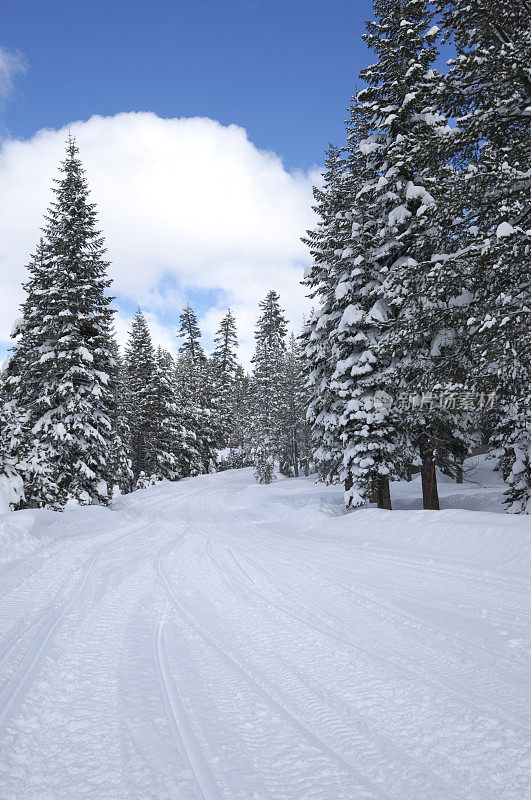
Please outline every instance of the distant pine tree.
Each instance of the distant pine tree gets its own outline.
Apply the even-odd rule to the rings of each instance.
[[[287,323],[279,303],[279,295],[272,289],[259,305],[262,313],[257,323],[255,335],[256,348],[253,360],[254,368],[252,386],[253,399],[252,404],[252,453],[256,477],[259,482],[267,484],[275,480],[276,463],[281,453],[281,426],[283,402],[282,389],[283,370],[286,346],[285,342]]]
[[[132,491],[134,484],[134,478],[130,453],[128,444],[129,440],[129,434],[124,404],[124,400],[127,396],[127,371],[125,362],[120,353],[117,343],[113,339],[112,350],[114,363],[112,373],[113,401],[112,409],[113,431],[113,445],[110,456],[112,463],[112,473],[114,477],[114,484],[120,493],[126,493]]]
[[[231,399],[235,389],[235,381],[238,364],[236,352],[238,345],[235,317],[229,309],[221,321],[214,340],[214,350],[212,354],[212,359],[214,386],[218,415],[217,426],[219,431],[220,445],[223,449],[227,446],[233,429],[234,423],[232,416],[232,404]]]
[[[284,360],[281,393],[283,402],[281,427],[283,446],[283,459],[288,468],[285,473],[298,477],[300,465],[307,472],[309,460],[309,440],[306,428],[307,394],[305,388],[305,383],[302,358],[299,343],[292,333]]]
[[[183,340],[179,348],[179,352],[190,356],[192,362],[197,363],[205,358],[205,354],[200,342],[201,338],[201,334],[195,313],[189,303],[185,307],[180,315],[180,320],[179,337]]]
[[[155,355],[154,386],[154,425],[153,438],[156,466],[156,473],[158,477],[173,481],[182,477],[182,452],[186,439],[186,433],[184,429],[184,422],[180,417],[176,393],[175,364],[170,352],[158,346]]]
[[[201,465],[197,465],[198,472],[208,473],[216,470],[217,458],[217,450],[220,440],[218,398],[213,364],[207,359],[201,343],[201,332],[193,309],[187,304],[180,316],[179,336],[182,340],[179,350],[177,369],[180,383],[179,390],[185,409],[186,429],[194,438],[194,448],[199,455]]]
[[[97,229],[95,206],[88,201],[88,188],[75,140],[69,137],[60,176],[53,190],[55,196],[48,212],[42,240],[28,268],[29,278],[25,286],[27,296],[22,308],[23,318],[7,380],[11,407],[10,446],[16,445],[25,487],[25,505],[62,509],[70,498],[82,504],[110,502],[114,480],[110,454],[114,447],[112,374],[114,369],[111,298],[104,294],[109,286],[103,239]]]
[[[136,481],[142,473],[148,478],[157,473],[157,464],[155,439],[156,435],[156,415],[157,401],[155,381],[156,367],[155,354],[149,329],[142,312],[138,310],[134,318],[126,347],[126,383],[127,393],[125,407],[129,437],[129,444],[132,462],[132,470]]]

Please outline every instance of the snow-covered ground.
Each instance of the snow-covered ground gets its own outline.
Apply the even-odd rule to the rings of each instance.
[[[160,485],[118,500],[111,509],[91,508],[54,512],[26,511],[0,515],[0,800],[184,800],[201,798],[235,800],[522,800],[526,797],[525,636],[530,520],[499,514],[502,486],[482,487],[491,474],[481,461],[468,484],[441,483],[442,512],[411,510],[419,506],[419,480],[392,487],[396,512],[367,509],[343,513],[341,490],[315,485],[312,479],[283,480],[269,487],[256,485],[248,469]]]

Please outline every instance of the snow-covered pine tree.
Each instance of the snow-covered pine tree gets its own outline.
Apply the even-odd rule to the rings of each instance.
[[[309,439],[306,429],[307,394],[305,384],[302,356],[300,350],[300,344],[292,332],[284,359],[284,365],[282,381],[282,392],[283,402],[281,431],[282,435],[283,459],[289,469],[284,471],[289,475],[299,476],[299,469],[301,465],[308,475],[309,455],[308,451]]]
[[[382,334],[375,349],[384,365],[380,373],[385,389],[397,399],[403,397],[398,425],[403,442],[401,450],[408,458],[410,449],[421,466],[424,508],[438,508],[435,462],[445,471],[455,474],[466,453],[468,442],[468,420],[457,411],[433,402],[431,392],[445,383],[448,377],[442,366],[448,359],[448,347],[456,341],[442,326],[442,314],[430,290],[431,259],[437,239],[437,199],[444,184],[453,177],[453,170],[441,155],[449,130],[445,120],[433,107],[437,77],[432,68],[437,52],[435,43],[438,30],[432,23],[426,0],[374,0],[375,20],[368,23],[364,41],[378,54],[378,62],[360,73],[367,86],[360,96],[371,131],[359,145],[362,154],[366,154],[372,174],[362,189],[368,198],[366,213],[374,222],[372,241],[365,256],[381,279]],[[411,395],[416,396],[412,407],[408,401]]]
[[[193,363],[199,363],[205,359],[205,354],[201,344],[201,334],[195,313],[188,302],[179,317],[180,325],[178,335],[182,341],[178,349],[180,353],[189,355]]]
[[[259,304],[261,312],[255,331],[255,353],[253,359],[254,367],[252,385],[252,454],[256,477],[259,482],[268,484],[274,480],[277,461],[280,455],[281,423],[284,400],[282,393],[283,368],[286,346],[287,323],[279,302],[279,295],[272,289]]]
[[[109,502],[114,480],[110,455],[113,445],[111,372],[113,368],[111,299],[105,293],[111,283],[107,276],[104,242],[98,231],[95,206],[89,202],[87,183],[74,138],[68,137],[65,157],[53,189],[54,199],[45,218],[42,240],[28,268],[29,278],[25,286],[27,297],[22,307],[23,319],[12,361],[12,378],[19,384],[8,389],[17,408],[14,416],[24,424],[17,441],[19,462],[24,464],[25,506],[62,509],[69,499],[84,504]]]
[[[186,406],[185,416],[187,421],[186,429],[195,436],[195,448],[199,454],[201,462],[200,472],[208,473],[216,470],[219,436],[217,395],[214,377],[214,367],[206,357],[201,341],[201,334],[195,313],[188,302],[180,316],[180,326],[178,335],[182,341],[179,348],[178,370],[180,381],[179,391]]]
[[[345,188],[342,211],[337,214],[343,222],[342,236],[337,238],[333,293],[331,301],[335,323],[329,334],[330,338],[332,373],[330,377],[330,388],[336,398],[337,420],[336,433],[342,449],[342,458],[338,468],[338,476],[345,484],[347,505],[354,506],[373,500],[382,508],[391,508],[389,478],[398,475],[398,433],[396,423],[396,409],[389,408],[386,402],[378,403],[378,394],[389,388],[383,374],[384,365],[377,348],[387,321],[387,311],[382,299],[382,276],[374,258],[375,240],[378,234],[378,225],[368,210],[371,200],[371,188],[375,176],[365,149],[360,147],[368,130],[368,112],[353,99],[347,133]]]
[[[173,481],[182,477],[181,472],[180,456],[183,444],[181,440],[186,439],[186,435],[183,431],[183,422],[180,418],[176,394],[175,363],[171,353],[159,346],[155,352],[154,386],[154,422],[153,441],[156,465],[156,473],[158,477]]]
[[[143,314],[139,308],[134,318],[126,347],[126,386],[127,390],[125,406],[133,474],[136,481],[141,477],[148,480],[157,474],[157,465],[155,439],[156,429],[156,408],[155,373],[156,369],[155,354],[149,329]]]
[[[334,483],[341,479],[343,449],[338,429],[341,412],[341,400],[330,385],[335,366],[332,355],[331,334],[342,315],[335,307],[335,294],[339,259],[344,248],[343,243],[349,234],[350,222],[342,215],[348,203],[349,189],[347,170],[340,150],[331,144],[325,155],[325,168],[322,187],[314,187],[315,204],[313,208],[318,218],[316,229],[308,231],[303,241],[308,246],[313,264],[307,269],[303,283],[315,305],[304,327],[301,342],[306,365],[305,369],[309,401],[307,419],[311,429],[311,435],[317,472],[323,481]]]
[[[20,405],[21,385],[21,376],[18,370],[18,361],[11,356],[6,359],[1,368],[0,375],[0,501],[2,494],[11,509],[20,508],[24,501],[24,481],[25,465],[21,460],[24,431],[24,413]],[[12,328],[11,339],[21,337],[23,321],[21,317]]]
[[[195,368],[188,354],[180,354],[175,361],[175,371],[174,376],[177,408],[180,427],[180,433],[177,446],[178,473],[183,477],[195,476],[203,473],[203,465],[198,446],[198,438],[197,431],[201,416],[197,398],[197,392],[195,384],[196,376]]]
[[[529,277],[531,269],[531,204],[529,200],[530,136],[528,113],[531,102],[531,31],[528,2],[495,0],[487,5],[477,0],[438,0],[437,5],[447,32],[457,46],[457,57],[451,61],[443,84],[442,97],[446,115],[457,118],[452,156],[460,168],[456,182],[453,235],[448,243],[445,257],[438,266],[438,283],[441,293],[450,293],[459,282],[470,302],[459,304],[467,318],[471,360],[474,368],[467,382],[467,387],[486,396],[496,393],[491,421],[498,468],[507,484],[506,501],[509,513],[528,513],[531,509],[531,433],[530,429],[531,339],[531,289]]]
[[[240,468],[252,465],[250,435],[250,422],[252,415],[252,399],[251,380],[239,363],[236,368],[234,378],[230,400],[230,417],[232,421],[232,427],[228,441],[230,451],[228,460],[230,468]]]
[[[112,343],[113,366],[111,374],[111,383],[113,391],[112,419],[113,425],[113,445],[110,456],[112,463],[112,472],[114,479],[114,487],[120,493],[127,493],[133,490],[134,478],[129,447],[129,433],[127,425],[126,409],[124,407],[124,400],[127,396],[127,367],[114,337]]]
[[[232,416],[232,397],[235,387],[235,379],[238,363],[236,352],[238,345],[235,317],[229,308],[226,314],[221,321],[214,339],[214,350],[212,354],[212,362],[215,381],[216,399],[219,417],[217,422],[220,438],[220,446],[223,448],[227,447],[233,428],[234,422]]]

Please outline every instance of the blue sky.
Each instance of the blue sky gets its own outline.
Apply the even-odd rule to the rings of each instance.
[[[106,241],[117,308],[117,333],[122,343],[137,305],[146,312],[155,341],[175,351],[178,314],[188,299],[198,312],[207,350],[221,318],[229,304],[237,316],[243,363],[250,364],[258,302],[275,287],[296,332],[310,307],[300,280],[310,257],[300,238],[314,224],[312,187],[317,182],[327,142],[343,144],[346,110],[361,68],[375,60],[361,41],[365,20],[373,16],[370,0],[69,0],[0,0],[4,10],[0,41],[0,183],[9,201],[0,214],[0,359],[9,345],[9,334],[23,296],[24,267],[34,249],[69,129],[76,136]]]
[[[360,38],[364,21],[372,14],[369,0],[151,0],[19,0],[5,0],[0,45],[23,52],[28,62],[28,73],[17,80],[14,95],[2,111],[2,126],[13,136],[27,138],[43,127],[59,128],[73,120],[88,119],[92,114],[111,115],[121,111],[150,110],[163,117],[206,116],[226,124],[235,123],[245,128],[253,142],[260,148],[271,149],[283,157],[288,167],[305,167],[319,162],[328,140],[340,141],[345,109],[360,68],[366,63],[367,55]]]

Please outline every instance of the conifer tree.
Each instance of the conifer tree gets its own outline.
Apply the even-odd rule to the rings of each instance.
[[[0,487],[9,504],[10,508],[14,509],[22,506],[24,502],[24,481],[25,465],[21,458],[24,427],[24,413],[20,405],[21,376],[17,369],[18,361],[12,357],[8,357],[2,366],[0,377]],[[21,336],[21,328],[24,324],[22,318],[15,323],[11,335],[13,339]]]
[[[252,461],[250,452],[251,448],[250,437],[250,422],[252,414],[252,393],[250,377],[245,372],[242,366],[238,364],[235,373],[230,400],[230,417],[232,425],[228,441],[228,445],[230,449],[229,458],[229,466],[233,468],[240,468],[250,466]]]
[[[272,289],[258,306],[262,312],[258,320],[255,335],[256,348],[253,360],[254,367],[253,380],[252,453],[256,477],[259,482],[267,484],[275,480],[276,462],[280,455],[281,424],[283,399],[282,394],[283,361],[285,354],[285,338],[287,330],[287,323],[279,303],[279,295]]]
[[[212,356],[212,360],[215,383],[216,403],[218,410],[218,417],[217,426],[219,430],[220,446],[226,448],[233,426],[231,398],[235,389],[235,381],[238,362],[236,352],[238,344],[235,319],[230,309],[221,321],[214,340],[215,347]]]
[[[283,447],[283,459],[288,468],[284,473],[298,477],[301,464],[307,468],[309,457],[308,450],[308,437],[305,429],[306,425],[307,396],[306,394],[303,367],[300,346],[292,332],[284,359],[284,366],[281,390],[283,403],[281,427]]]
[[[457,118],[451,154],[458,167],[453,203],[454,220],[445,255],[436,266],[434,283],[440,295],[462,294],[455,313],[466,332],[472,369],[462,385],[482,396],[496,395],[492,420],[497,466],[508,486],[506,501],[510,513],[527,513],[531,510],[531,436],[529,427],[531,368],[529,353],[531,349],[530,325],[531,291],[529,277],[531,261],[529,182],[530,144],[528,110],[531,103],[529,4],[520,0],[510,3],[495,0],[487,6],[475,0],[439,0],[437,4],[447,33],[455,43],[458,51],[442,84],[442,101],[447,115]]]
[[[323,175],[323,186],[314,188],[315,205],[314,210],[318,218],[317,228],[308,232],[303,240],[309,248],[313,263],[306,273],[303,283],[309,289],[308,296],[316,303],[304,327],[301,339],[306,365],[306,379],[309,393],[308,422],[310,426],[317,472],[323,481],[334,483],[341,479],[343,449],[338,428],[341,414],[340,399],[330,385],[335,366],[333,361],[331,335],[341,316],[335,306],[336,300],[335,296],[339,258],[344,249],[341,244],[348,236],[349,222],[342,214],[348,203],[348,181],[345,163],[339,149],[330,144],[325,156],[325,171]]]
[[[195,436],[195,449],[199,455],[201,464],[199,472],[215,472],[217,460],[217,449],[220,437],[218,423],[218,410],[214,371],[214,367],[207,359],[201,343],[201,334],[195,313],[188,303],[180,316],[180,328],[179,332],[182,342],[179,348],[178,370],[180,377],[180,385],[179,390],[186,406],[185,414],[187,422],[186,429]]]
[[[156,408],[157,402],[155,384],[155,374],[156,370],[155,355],[150,332],[144,316],[139,309],[134,317],[126,349],[127,390],[126,411],[129,434],[129,443],[134,477],[137,482],[140,476],[148,479],[157,474],[156,446],[155,442],[156,430]]]
[[[105,293],[109,286],[103,239],[97,229],[95,205],[89,202],[87,183],[74,138],[69,137],[60,176],[53,189],[54,199],[45,218],[43,237],[28,267],[29,278],[25,285],[27,296],[22,308],[23,315],[8,381],[16,428],[20,427],[16,439],[17,457],[23,466],[25,505],[62,509],[69,499],[84,504],[110,502],[114,480],[109,452],[113,449],[112,396],[111,376],[113,368],[111,299]]]
[[[180,477],[189,477],[201,474],[204,470],[199,448],[200,438],[198,432],[201,416],[201,412],[197,397],[198,393],[196,382],[197,376],[196,369],[189,355],[185,353],[178,356],[175,363],[175,371],[174,375],[176,396],[177,410],[180,427],[180,434],[178,438],[177,449],[178,470]]]
[[[453,175],[452,168],[439,155],[449,131],[446,121],[434,108],[436,76],[432,66],[437,54],[435,42],[438,29],[430,26],[430,13],[425,0],[375,0],[375,20],[367,24],[366,42],[378,55],[378,62],[361,73],[368,86],[360,95],[371,131],[359,145],[361,152],[367,155],[372,174],[363,189],[369,199],[366,214],[376,222],[367,256],[380,277],[383,321],[382,330],[376,349],[384,365],[381,375],[387,391],[395,398],[416,396],[414,404],[402,403],[398,423],[402,437],[401,452],[421,465],[424,508],[438,508],[435,464],[455,475],[467,451],[469,440],[467,419],[451,409],[428,401],[426,409],[419,408],[435,386],[445,385],[449,377],[443,366],[448,360],[448,347],[456,342],[441,325],[443,315],[430,290],[431,258],[437,237],[437,207],[441,188]]]
[[[206,358],[200,342],[201,338],[201,334],[195,313],[188,302],[180,315],[180,322],[179,335],[182,339],[179,349],[180,353],[189,355],[193,363],[198,363]]]
[[[127,396],[127,370],[125,362],[121,355],[115,338],[112,342],[113,366],[111,374],[111,382],[113,390],[112,418],[113,428],[113,443],[110,458],[112,465],[111,469],[114,479],[114,485],[120,493],[127,493],[133,490],[134,478],[129,448],[129,433],[127,424],[126,407],[124,407],[124,401]]]
[[[171,353],[159,346],[155,352],[154,387],[154,432],[153,437],[157,476],[172,481],[176,480],[181,477],[181,465],[183,442],[186,438],[183,422],[180,418],[176,394],[175,364]]]

